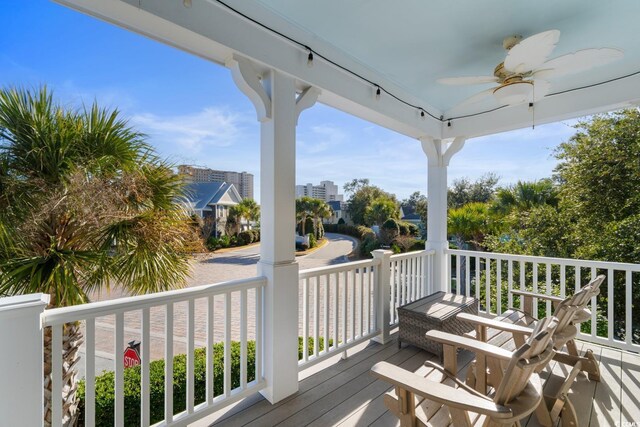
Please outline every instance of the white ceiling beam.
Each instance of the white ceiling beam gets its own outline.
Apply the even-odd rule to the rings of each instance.
[[[427,116],[422,118],[418,109],[403,104],[384,93],[376,100],[374,86],[316,57],[311,68],[307,64],[307,52],[300,47],[234,13],[215,1],[193,0],[191,7],[184,7],[182,1],[96,0],[53,0],[59,3],[217,63],[222,65],[235,54],[240,54],[265,67],[276,69],[297,79],[301,88],[313,86],[321,90],[319,101],[338,109],[408,136],[416,138],[428,136],[439,138],[442,132],[442,122]],[[427,105],[423,107],[437,116],[441,113]]]

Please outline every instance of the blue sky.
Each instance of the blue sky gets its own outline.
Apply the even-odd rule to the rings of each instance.
[[[0,32],[0,84],[32,87],[47,84],[62,102],[70,106],[76,106],[96,100],[102,105],[120,109],[132,125],[147,134],[159,153],[173,162],[203,165],[214,168],[252,172],[256,177],[256,196],[259,200],[259,125],[252,105],[237,89],[225,68],[45,0],[31,0],[23,2],[0,2],[0,16],[4,17]],[[298,125],[297,156],[297,184],[331,179],[340,185],[354,178],[369,178],[373,183],[403,199],[416,190],[426,194],[426,159],[417,141],[319,104],[303,113]],[[548,125],[469,140],[464,149],[453,158],[449,172],[450,180],[463,177],[476,178],[488,172],[496,172],[501,178],[500,184],[549,177],[556,163],[552,150],[574,133],[570,123],[556,123]]]

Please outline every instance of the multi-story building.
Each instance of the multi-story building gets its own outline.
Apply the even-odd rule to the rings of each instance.
[[[343,195],[338,194],[338,186],[332,181],[321,181],[319,185],[314,185],[310,183],[303,185],[296,185],[296,198],[306,196],[323,200],[327,202],[332,201],[343,201]]]
[[[254,182],[253,184],[254,175],[247,172],[237,172],[231,171],[215,170],[208,168],[189,165],[178,165],[178,173],[184,176],[187,182],[226,182],[234,185],[240,195],[244,199],[254,199]]]

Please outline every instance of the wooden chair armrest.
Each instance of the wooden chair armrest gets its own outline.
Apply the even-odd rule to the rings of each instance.
[[[451,407],[483,414],[488,415],[494,418],[507,418],[511,416],[512,412],[509,408],[494,403],[491,399],[473,394],[463,389],[459,389],[433,381],[429,381],[419,375],[396,366],[387,362],[378,362],[370,369],[373,375],[397,387],[428,399]]]
[[[456,348],[463,348],[472,352],[501,360],[510,361],[512,357],[512,352],[490,344],[470,338],[435,330],[431,330],[426,333],[427,338],[443,344],[452,346]]]
[[[527,291],[519,290],[512,289],[510,292],[514,295],[517,295],[525,297],[537,298],[542,300],[546,300],[558,303],[563,301],[563,298],[556,296],[553,295],[539,294]]]
[[[532,332],[532,328],[527,327],[510,323],[482,317],[480,316],[467,313],[461,313],[456,316],[457,319],[486,327],[516,334],[529,336]]]

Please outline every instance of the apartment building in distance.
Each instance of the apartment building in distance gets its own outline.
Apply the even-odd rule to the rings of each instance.
[[[310,183],[303,185],[296,185],[295,192],[296,190],[296,198],[306,196],[323,200],[326,202],[334,201],[338,201],[342,202],[344,198],[343,194],[338,194],[338,186],[332,181],[321,181],[319,185],[314,185]]]
[[[217,170],[193,165],[178,165],[178,173],[185,177],[186,181],[191,183],[204,182],[226,182],[234,185],[240,195],[244,199],[254,199],[254,175],[247,172],[241,172]]]

